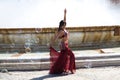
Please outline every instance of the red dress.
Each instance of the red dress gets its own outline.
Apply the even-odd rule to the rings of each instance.
[[[69,47],[68,49],[68,43],[65,43],[65,49],[61,50],[60,52],[56,51],[53,47],[50,47],[50,62],[51,60],[50,72],[48,73],[53,74],[61,74],[65,72],[70,71],[71,71],[73,74],[76,69],[75,62],[75,57],[73,53]]]

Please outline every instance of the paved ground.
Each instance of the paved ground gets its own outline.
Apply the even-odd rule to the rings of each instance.
[[[38,71],[17,71],[6,73],[0,73],[0,80],[69,80],[67,79],[72,80],[120,80],[120,66],[116,66],[118,67],[107,67],[91,68],[85,68],[77,69],[76,73],[75,74],[61,75],[49,75],[48,72],[49,72],[48,70]]]

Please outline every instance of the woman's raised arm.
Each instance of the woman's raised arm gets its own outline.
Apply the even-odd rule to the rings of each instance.
[[[64,22],[66,22],[66,15],[67,11],[65,7],[64,12]]]

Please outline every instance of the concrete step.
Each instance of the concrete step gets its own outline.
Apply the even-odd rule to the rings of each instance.
[[[21,62],[17,63],[19,62],[15,63],[1,63],[0,66],[0,70],[4,69],[13,70],[43,70],[51,68],[50,67],[50,62],[49,61],[47,62]],[[80,60],[76,60],[76,68],[87,68],[98,67],[102,67],[105,66],[103,67],[108,66],[120,66],[120,58],[107,58],[105,59],[92,59]]]
[[[96,59],[88,60],[90,59],[82,60],[76,60],[76,64],[77,62],[76,67],[79,68],[86,68],[99,67],[112,66],[120,66],[120,58],[107,58],[105,59]]]
[[[33,56],[33,55],[16,57],[1,57],[0,60],[0,71],[1,69],[16,70],[40,70],[49,69],[50,67],[50,63],[49,56],[41,56],[36,54],[36,55]],[[120,54],[118,53],[107,53],[105,54],[81,54],[75,55],[76,61],[76,67],[79,68],[89,68],[94,67],[109,66],[119,66],[120,64]]]
[[[30,56],[26,57],[1,57],[0,59],[0,63],[16,63],[29,62],[49,62],[50,60],[49,61],[49,56],[43,56],[37,57]],[[87,55],[75,55],[76,60],[85,60],[88,59],[86,60],[90,59],[88,60],[102,59],[116,58],[120,58],[120,54],[118,53],[114,53],[116,54],[112,53],[110,54],[101,54]]]
[[[114,53],[116,54],[112,53],[110,54],[97,54],[91,55],[79,56],[76,57],[76,60],[80,60],[91,59],[103,59],[116,58],[120,58],[120,53]]]

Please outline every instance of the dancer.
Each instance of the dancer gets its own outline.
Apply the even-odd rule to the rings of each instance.
[[[69,47],[68,46],[68,40],[69,34],[67,30],[65,29],[66,25],[66,15],[67,11],[65,8],[64,13],[64,19],[60,21],[58,30],[57,32],[51,41],[50,46],[50,62],[51,60],[50,72],[48,73],[53,74],[66,74],[70,73],[74,74],[76,70],[75,61],[75,57],[73,53]],[[57,51],[52,47],[56,40],[57,40],[60,39],[61,41],[59,45],[60,47],[60,52]]]

